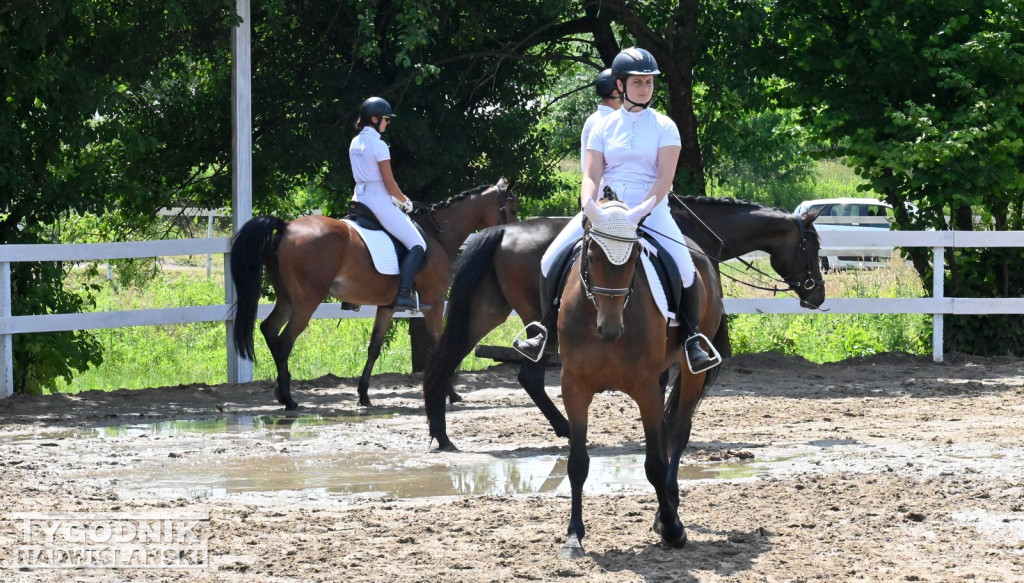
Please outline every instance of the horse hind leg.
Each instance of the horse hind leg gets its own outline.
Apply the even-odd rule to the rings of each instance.
[[[678,517],[678,493],[677,472],[672,471],[666,452],[666,441],[669,437],[666,432],[663,416],[661,388],[657,378],[649,380],[648,384],[632,394],[639,407],[645,435],[645,469],[648,480],[655,489],[659,507],[655,515],[653,530],[660,535],[663,543],[668,546],[680,548],[686,544],[687,536],[684,527]]]
[[[383,307],[378,307],[375,318],[367,353],[367,358],[357,388],[359,406],[370,407],[371,403],[368,393],[369,383],[374,366],[380,355],[386,334],[392,322],[394,310]]]
[[[289,357],[297,337],[306,327],[312,314],[312,310],[295,310],[293,305],[279,303],[268,317],[260,326],[274,360],[277,371],[277,385],[275,389],[275,396],[279,403],[284,404],[286,410],[291,411],[297,409],[298,405],[292,398],[290,392],[290,385],[291,377],[288,364]]]

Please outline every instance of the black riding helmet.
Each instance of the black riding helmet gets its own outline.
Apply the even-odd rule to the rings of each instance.
[[[596,76],[595,83],[595,91],[598,96],[604,98],[611,97],[613,93],[617,90],[611,69],[605,69]]]
[[[392,111],[390,104],[385,99],[378,97],[370,97],[361,104],[359,111],[359,120],[363,126],[369,126],[379,131],[381,118],[388,117],[395,117]],[[371,118],[378,117],[378,121],[375,124]]]
[[[649,106],[650,101],[641,104],[630,100],[625,92],[626,80],[630,75],[661,75],[657,63],[652,54],[644,48],[631,47],[621,51],[613,60],[611,70],[614,79],[623,81],[623,89],[622,93],[624,101],[645,108]]]

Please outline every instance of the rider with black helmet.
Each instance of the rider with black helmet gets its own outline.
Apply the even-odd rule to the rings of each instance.
[[[654,77],[660,74],[655,58],[645,49],[633,47],[621,51],[612,62],[611,72],[623,100],[623,107],[604,118],[590,133],[587,144],[587,163],[581,187],[580,203],[595,202],[606,189],[612,190],[621,201],[634,208],[652,199],[653,208],[640,227],[658,240],[676,263],[683,281],[680,305],[667,307],[675,312],[674,325],[685,325],[690,333],[685,343],[685,350],[690,369],[696,372],[709,369],[720,363],[720,358],[713,358],[701,347],[699,334],[700,298],[694,286],[696,270],[682,234],[669,209],[667,197],[671,189],[681,147],[681,138],[676,124],[668,117],[649,108],[654,92]],[[540,322],[528,325],[527,330],[536,329],[538,333],[524,340],[514,341],[514,347],[526,356],[538,360],[543,353],[548,329],[555,323],[554,310],[549,308]],[[581,238],[583,234],[581,213],[566,226],[549,247],[542,260],[542,272],[545,278],[560,250]]]
[[[359,132],[350,145],[349,154],[353,175],[356,185],[352,200],[366,205],[373,213],[384,228],[408,249],[399,266],[400,276],[399,290],[393,303],[395,310],[429,310],[430,306],[418,303],[413,291],[414,278],[422,265],[426,246],[426,242],[407,214],[413,210],[412,201],[404,194],[394,178],[391,166],[389,146],[380,139],[394,114],[389,103],[381,97],[370,97],[362,103],[356,128]]]
[[[586,146],[590,133],[599,121],[619,108],[622,102],[621,97],[615,85],[615,81],[612,75],[611,69],[605,69],[598,74],[594,82],[595,92],[601,99],[596,111],[591,114],[585,121],[581,134],[581,151],[580,158],[582,169],[585,173],[586,167]]]

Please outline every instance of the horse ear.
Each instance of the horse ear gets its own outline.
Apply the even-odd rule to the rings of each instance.
[[[596,203],[592,198],[588,198],[583,207],[584,214],[590,221],[592,225],[597,225],[603,223],[605,219],[604,212]]]
[[[655,205],[657,201],[656,197],[650,197],[644,201],[644,202],[628,211],[627,215],[630,222],[635,225],[639,224],[640,220],[649,214]]]
[[[806,212],[801,217],[805,225],[805,226],[809,226],[812,222],[818,218],[824,209],[824,206],[821,206]]]

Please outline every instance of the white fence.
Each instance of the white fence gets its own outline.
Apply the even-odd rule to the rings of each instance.
[[[11,263],[30,261],[83,261],[183,255],[225,254],[229,251],[229,238],[199,239],[119,243],[47,245],[0,245],[0,383],[0,398],[13,394],[13,335],[17,334],[199,322],[231,322],[228,303],[232,285],[227,277],[225,304],[201,306],[76,314],[58,314],[23,316],[12,316]],[[1024,247],[1024,232],[925,231],[921,232],[881,232],[875,233],[834,232],[823,238],[822,256],[830,251],[824,245],[872,247],[887,249],[894,247],[929,247],[933,249],[934,274],[931,298],[854,299],[842,298],[827,299],[823,307],[831,313],[919,313],[933,315],[933,359],[938,362],[943,360],[943,316],[947,314],[1024,314],[1024,298],[953,298],[944,296],[945,249],[977,247]],[[726,312],[733,314],[809,314],[795,298],[769,298],[765,299],[727,298],[725,302]],[[374,307],[364,307],[358,312],[342,311],[337,303],[323,303],[316,312],[313,318],[373,317]],[[232,383],[232,363],[238,361],[233,345],[227,337],[229,379]],[[266,303],[259,308],[258,318],[266,318],[272,306]]]

